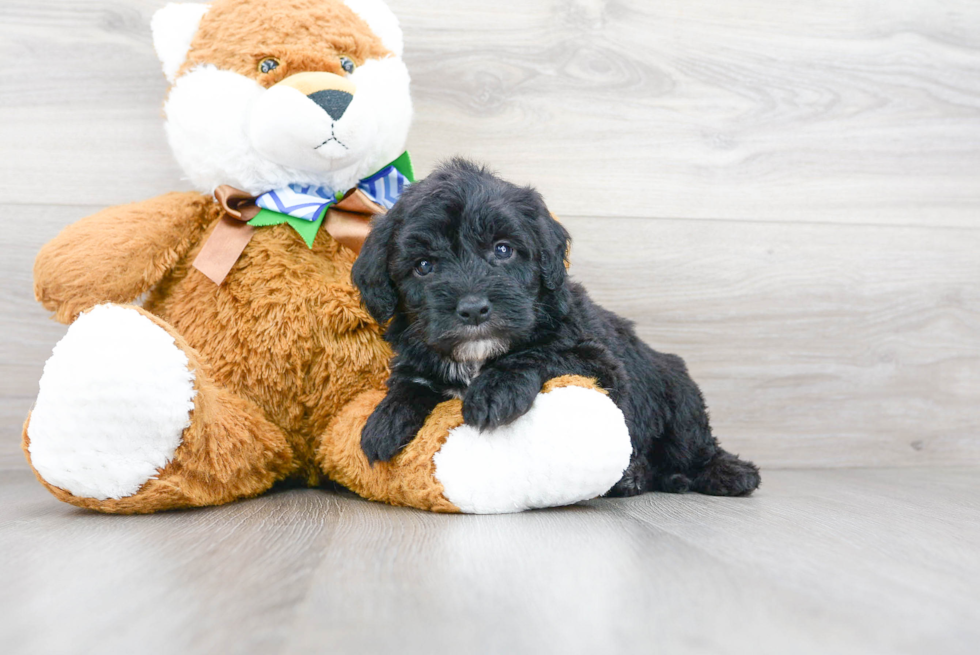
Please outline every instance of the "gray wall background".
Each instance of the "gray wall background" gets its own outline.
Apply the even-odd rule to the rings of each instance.
[[[418,113],[409,146],[422,173],[444,158],[458,153],[484,160],[515,181],[535,183],[574,234],[573,271],[607,307],[632,317],[653,347],[683,355],[708,398],[716,431],[730,448],[770,468],[980,464],[980,4],[973,0],[818,1],[727,0],[499,0],[495,2],[390,0],[403,24]],[[98,209],[186,187],[166,145],[160,110],[166,87],[150,42],[149,20],[159,0],[4,0],[0,5],[0,280],[0,468],[24,468],[18,438],[45,360],[64,331],[32,300],[31,265],[37,249],[64,226]]]

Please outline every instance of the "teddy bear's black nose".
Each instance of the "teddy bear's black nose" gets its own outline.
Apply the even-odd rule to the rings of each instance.
[[[333,120],[339,120],[353,100],[353,95],[344,91],[334,90],[323,90],[309,94],[308,97],[330,115]]]

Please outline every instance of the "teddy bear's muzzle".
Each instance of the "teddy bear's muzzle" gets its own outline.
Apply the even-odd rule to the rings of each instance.
[[[352,102],[356,89],[356,85],[346,78],[332,73],[322,72],[303,72],[289,76],[275,85],[293,88],[301,92],[322,109],[335,121],[340,119]]]

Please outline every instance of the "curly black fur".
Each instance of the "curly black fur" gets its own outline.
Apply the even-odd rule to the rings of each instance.
[[[370,461],[389,460],[414,437],[433,408],[448,397],[462,397],[465,423],[484,429],[507,424],[526,413],[546,380],[569,373],[595,378],[625,415],[633,446],[632,463],[609,495],[632,495],[652,490],[738,496],[750,494],[761,482],[756,466],[722,450],[712,435],[702,394],[679,357],[654,351],[636,336],[632,323],[594,304],[582,286],[567,279],[564,263],[570,235],[550,214],[536,190],[518,187],[465,160],[455,159],[407,190],[389,214],[377,218],[352,271],[368,311],[382,324],[390,321],[385,335],[395,351],[387,394],[362,431],[362,446]]]

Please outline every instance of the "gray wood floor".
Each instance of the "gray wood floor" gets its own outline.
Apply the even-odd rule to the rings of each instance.
[[[140,517],[108,517],[77,510],[55,501],[25,472],[0,472],[0,649],[4,653],[484,653],[873,653],[974,654],[980,644],[980,469],[768,471],[759,494],[746,500],[652,494],[630,500],[598,500],[568,508],[504,516],[443,516],[380,505],[324,491],[291,490],[222,508]]]

